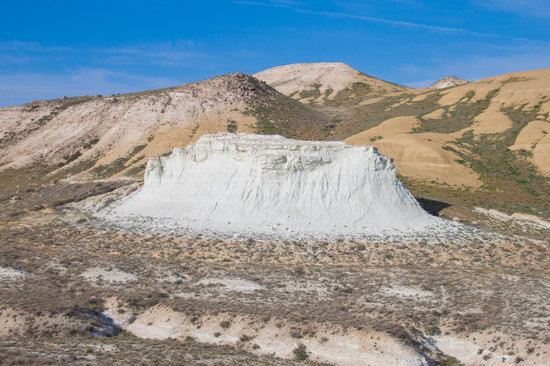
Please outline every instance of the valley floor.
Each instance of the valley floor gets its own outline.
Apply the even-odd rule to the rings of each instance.
[[[99,225],[94,219],[47,202],[47,194],[40,190],[26,194],[42,196],[42,206],[27,207],[24,193],[18,200],[3,200],[0,228],[0,329],[0,364],[122,364],[279,365],[286,364],[394,365],[545,365],[550,358],[550,257],[547,244],[538,231],[535,239],[512,237],[507,241],[493,241],[491,232],[477,242],[449,244],[412,243],[404,244],[372,244],[341,240],[332,242],[256,241],[228,241],[200,236],[180,237],[135,233]],[[64,202],[82,198],[81,191],[103,193],[112,187],[74,188],[76,197],[48,196]]]

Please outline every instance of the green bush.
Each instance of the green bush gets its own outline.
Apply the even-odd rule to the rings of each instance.
[[[304,344],[300,343],[293,351],[294,356],[295,360],[300,361],[305,361],[309,356],[306,346]]]

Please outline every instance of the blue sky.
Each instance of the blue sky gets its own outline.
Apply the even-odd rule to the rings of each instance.
[[[507,72],[550,67],[550,0],[457,0],[453,1],[397,0],[373,1],[252,0],[152,1],[4,0],[3,11],[0,15],[0,106],[69,95],[110,94],[170,86],[235,71],[253,73],[272,66],[297,62],[336,61],[344,62],[366,73],[391,81],[411,86],[423,86],[450,73],[470,80]]]

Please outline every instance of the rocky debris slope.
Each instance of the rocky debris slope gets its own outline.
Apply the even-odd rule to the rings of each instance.
[[[292,140],[277,136],[265,136],[250,134],[216,134],[202,136],[196,144],[175,150],[170,156],[150,159],[146,170],[144,188],[101,213],[107,218],[117,221],[133,220],[134,224],[143,220],[168,229],[186,227],[196,231],[211,231],[230,234],[252,234],[281,237],[319,237],[353,235],[352,236],[424,232],[443,225],[446,229],[453,225],[426,213],[396,177],[394,164],[371,147],[353,147],[342,142],[313,142]]]
[[[281,94],[265,83],[245,74],[237,73],[172,88],[108,97],[79,97],[48,101],[39,101],[21,106],[0,109],[0,169],[19,168],[35,165],[50,166],[66,174],[75,171],[88,170],[101,179],[122,172],[142,171],[149,156],[167,153],[177,146],[184,146],[197,140],[200,135],[219,131],[260,132],[266,133],[283,131],[292,120],[294,132],[314,136],[322,131],[323,117],[317,112]]]
[[[448,76],[439,80],[431,85],[431,88],[438,89],[443,89],[457,86],[462,85],[468,83],[468,81],[457,77],[455,76]]]
[[[394,92],[406,90],[406,88],[364,74],[343,63],[333,62],[324,62],[322,63],[305,63],[293,64],[275,67],[254,74],[255,77],[266,82],[277,90],[286,95],[303,102],[319,104],[335,103],[342,99],[347,99],[351,97],[360,98],[372,97]]]

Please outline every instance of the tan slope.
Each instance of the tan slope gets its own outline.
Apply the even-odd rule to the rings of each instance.
[[[302,102],[322,105],[329,101],[334,101],[343,97],[347,98],[355,97],[364,99],[407,89],[364,74],[343,63],[301,63],[275,67],[254,74],[255,77],[266,82],[280,92]]]
[[[442,105],[451,105],[455,103],[465,96],[471,90],[477,92],[473,101],[484,97],[490,90],[500,89],[499,97],[495,98],[496,101],[504,103],[508,106],[523,102],[530,103],[540,97],[545,95],[550,87],[548,83],[550,80],[550,69],[541,69],[532,71],[511,73],[483,79],[446,90],[441,93],[445,96],[438,103]]]
[[[260,127],[268,132],[293,134],[287,130],[289,124],[301,134],[313,136],[324,128],[315,124],[324,122],[317,112],[281,94],[266,84],[250,76],[242,74],[232,74],[174,88],[108,97],[84,97],[32,103],[27,105],[0,109],[0,169],[17,168],[33,165],[58,166],[58,171],[62,172],[85,168],[96,173],[101,177],[122,174],[132,168],[141,169],[149,156],[163,154],[194,141],[204,133],[222,131],[255,132]]]
[[[504,132],[512,126],[512,121],[505,115],[504,110],[511,109],[528,113],[538,113],[537,119],[550,121],[550,68],[532,71],[511,73],[481,80],[453,88],[443,92],[438,104],[450,110],[456,109],[462,103],[472,103],[487,99],[491,99],[488,108],[478,114],[471,129],[477,134],[494,134]]]
[[[529,159],[539,170],[543,174],[550,177],[550,122],[540,121],[532,121],[525,127],[520,132],[514,144],[510,149],[514,151],[522,150],[532,153]]]
[[[436,133],[411,133],[414,127],[418,125],[418,121],[414,116],[393,118],[382,123],[378,126],[347,138],[345,142],[355,145],[369,145],[376,146],[385,155],[394,159],[399,173],[410,178],[454,186],[479,187],[481,183],[478,176],[474,171],[459,163],[460,158],[454,153],[443,148],[448,143],[455,138],[451,135]]]
[[[362,145],[364,141],[368,140],[371,141],[379,140],[379,139],[392,137],[399,134],[405,134],[411,132],[414,127],[418,124],[418,119],[413,116],[400,116],[385,121],[377,126],[347,138],[345,141],[351,144]]]
[[[421,94],[416,95],[410,91],[402,92],[403,97],[391,98],[384,109],[372,107],[385,102],[384,98],[365,106],[371,108],[361,115],[370,118],[377,113],[386,118],[383,123],[348,137],[346,141],[356,144],[376,145],[385,154],[395,158],[397,166],[401,174],[428,182],[435,181],[446,183],[451,185],[480,186],[480,176],[472,170],[470,163],[466,164],[457,152],[465,153],[469,160],[489,161],[487,156],[477,156],[479,151],[484,150],[483,154],[492,154],[489,147],[499,141],[513,141],[520,128],[535,118],[540,121],[531,123],[521,131],[512,150],[524,149],[534,155],[529,160],[537,167],[542,174],[548,174],[548,156],[544,123],[550,122],[550,69],[513,73],[485,79],[447,89],[435,91],[423,90]],[[481,141],[482,136],[488,138],[479,144],[486,144],[487,148],[480,146],[473,148],[470,142],[464,143],[463,136],[473,133],[475,141]],[[410,119],[388,118],[402,112],[409,113],[420,119],[414,125]],[[498,153],[504,153],[507,146],[498,147]],[[502,176],[506,181],[510,176]],[[506,172],[501,166],[499,171]]]
[[[530,109],[535,107],[542,98],[548,100],[550,93],[550,68],[546,69],[523,72],[519,72],[502,75],[493,78],[483,79],[475,83],[481,85],[485,83],[492,85],[496,85],[500,84],[500,90],[498,94],[495,98],[495,102],[502,103],[504,107],[520,107],[523,109]]]
[[[445,110],[442,108],[440,108],[436,110],[422,116],[423,119],[433,120],[437,120],[443,118],[445,114]]]
[[[513,122],[507,114],[512,110],[528,116],[533,116],[540,120],[550,121],[550,69],[512,73],[490,78],[483,79],[475,82],[455,87],[442,92],[437,104],[442,107],[424,116],[425,119],[443,119],[444,114],[455,112],[460,109],[467,109],[477,103],[487,102],[486,107],[475,115],[470,126],[463,128],[460,132],[472,131],[477,136],[488,134],[498,135],[507,131],[513,126]]]
[[[481,113],[475,117],[474,122],[471,129],[477,134],[494,134],[498,133],[503,132],[512,127],[512,120],[502,111],[501,106],[497,103],[491,103],[486,110]]]

